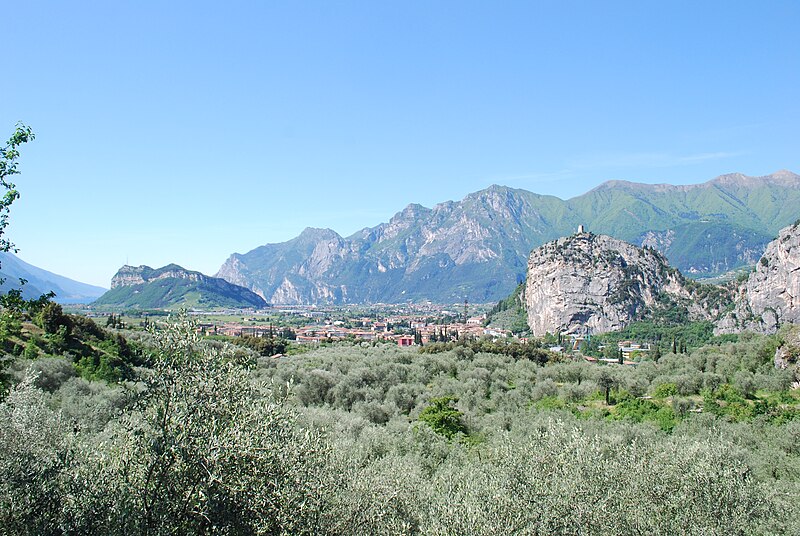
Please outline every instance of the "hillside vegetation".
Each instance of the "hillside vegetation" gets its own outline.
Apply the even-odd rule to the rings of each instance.
[[[247,289],[230,283],[222,279],[205,276],[199,272],[187,270],[179,266],[172,264],[158,269],[142,266],[137,267],[123,266],[112,279],[112,288],[95,301],[92,305],[104,309],[157,309],[232,308],[263,307],[267,304],[261,297]]]
[[[133,382],[115,383],[89,382],[79,390],[56,366],[34,366],[0,403],[0,467],[6,477],[0,487],[0,532],[4,534],[220,534],[642,534],[793,534],[800,530],[793,508],[800,497],[800,404],[791,371],[776,369],[771,362],[777,347],[794,348],[797,333],[787,329],[773,336],[742,335],[738,339],[627,366],[531,358],[505,351],[502,343],[431,344],[424,353],[391,345],[332,345],[288,358],[272,359],[217,341],[201,341],[188,323],[134,336],[143,345],[146,367],[134,367]]]

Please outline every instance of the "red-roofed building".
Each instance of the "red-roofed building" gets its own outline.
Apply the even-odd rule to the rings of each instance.
[[[402,347],[406,347],[413,346],[414,344],[414,337],[410,336],[402,336],[397,339],[398,346]]]

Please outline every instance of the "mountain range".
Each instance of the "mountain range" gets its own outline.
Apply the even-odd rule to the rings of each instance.
[[[800,176],[789,171],[780,171],[766,176],[724,175],[704,183],[689,185],[644,184],[611,180],[578,197],[566,200],[494,184],[459,201],[448,201],[429,208],[412,203],[387,222],[344,237],[329,229],[307,229],[288,242],[263,245],[243,254],[233,253],[215,275],[232,283],[248,288],[273,304],[404,302],[410,300],[490,302],[506,297],[525,277],[529,252],[537,246],[574,232],[580,224],[593,233],[604,234],[638,245],[647,245],[663,253],[670,263],[688,275],[710,276],[756,262],[777,232],[800,217]]]
[[[105,293],[106,289],[72,280],[26,263],[12,253],[0,252],[0,277],[6,281],[0,286],[0,292],[5,293],[12,289],[21,289],[23,299],[34,299],[51,291],[56,294],[54,300],[62,304],[85,303],[91,302]],[[24,285],[20,285],[19,279],[27,280]]]

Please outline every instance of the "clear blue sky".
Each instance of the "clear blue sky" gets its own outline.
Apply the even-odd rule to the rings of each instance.
[[[123,263],[157,266],[172,262],[213,275],[230,254],[293,238],[307,226],[332,228],[344,236],[387,220],[411,201],[431,206],[498,183],[570,199],[609,179],[696,184],[730,171],[762,176],[782,168],[800,172],[800,47],[797,40],[800,2],[495,1],[231,2],[68,2],[25,0],[3,6],[0,134],[6,140],[18,120],[33,126],[38,139],[24,147],[17,184],[23,197],[13,206],[9,232],[25,261],[75,279],[104,286]]]

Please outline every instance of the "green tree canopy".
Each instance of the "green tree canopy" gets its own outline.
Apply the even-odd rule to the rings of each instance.
[[[451,439],[459,433],[466,434],[467,429],[463,421],[463,413],[450,405],[457,400],[452,397],[446,396],[432,399],[430,405],[423,410],[419,416],[419,420],[427,424],[437,433]]]

